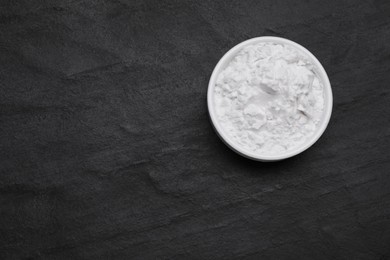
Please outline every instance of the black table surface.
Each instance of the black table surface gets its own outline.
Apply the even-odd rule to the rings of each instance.
[[[60,0],[20,1],[2,0],[0,7],[0,259],[308,259],[390,259],[390,0],[367,1],[254,1],[190,1]],[[227,50],[246,39],[266,35],[288,38],[308,48],[321,62],[329,75],[334,95],[333,115],[326,132],[314,146],[298,156],[276,163],[255,162],[237,155],[221,142],[210,124],[206,102],[207,85],[213,68]]]

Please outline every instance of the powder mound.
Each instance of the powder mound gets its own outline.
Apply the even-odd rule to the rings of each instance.
[[[235,56],[224,70],[218,75],[214,91],[215,108],[219,122],[224,132],[243,148],[261,155],[274,155],[284,153],[301,145],[314,134],[324,109],[324,101],[323,84],[317,74],[315,66],[311,63],[307,55],[289,45],[270,43],[260,43],[245,47]]]

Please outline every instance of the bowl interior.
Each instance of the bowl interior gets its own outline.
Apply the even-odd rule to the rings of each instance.
[[[314,55],[302,46],[292,41],[282,38],[265,36],[267,37],[260,37],[251,39],[243,42],[230,49],[221,59],[216,66],[211,76],[208,88],[208,107],[211,120],[220,138],[233,150],[242,155],[251,159],[263,161],[275,161],[288,158],[298,154],[304,151],[316,142],[326,129],[331,115],[333,100],[330,82],[328,77],[323,67]],[[225,133],[219,122],[215,112],[214,101],[214,89],[216,80],[218,75],[230,62],[243,47],[263,42],[267,42],[278,43],[291,46],[305,54],[315,67],[315,71],[323,83],[324,93],[324,109],[318,126],[312,136],[302,145],[283,153],[276,155],[260,155],[245,149],[233,141],[231,137]]]

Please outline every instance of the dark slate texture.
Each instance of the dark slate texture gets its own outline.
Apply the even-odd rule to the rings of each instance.
[[[212,1],[38,0],[0,0],[0,259],[390,259],[390,0],[367,1],[340,0],[328,1],[291,1],[269,0]],[[277,163],[259,163],[240,157],[226,147],[214,132],[208,118],[206,95],[209,77],[216,63],[226,51],[243,40],[264,35],[281,36],[300,43],[315,54],[328,72],[334,92],[334,111],[327,131],[313,147],[299,156]]]

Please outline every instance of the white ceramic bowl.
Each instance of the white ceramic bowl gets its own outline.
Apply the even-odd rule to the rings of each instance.
[[[265,36],[250,39],[243,42],[230,49],[220,60],[216,66],[212,74],[209,82],[207,99],[210,118],[215,129],[220,138],[234,151],[241,155],[254,160],[263,161],[276,161],[288,158],[296,155],[304,151],[314,144],[318,140],[325,130],[331,117],[333,99],[331,87],[329,79],[323,67],[314,55],[302,46],[292,41],[282,38]],[[214,102],[214,90],[217,77],[221,71],[225,68],[235,55],[244,47],[248,45],[256,44],[262,42],[272,42],[292,46],[306,54],[309,59],[316,68],[318,75],[322,81],[324,89],[324,110],[319,124],[313,135],[303,144],[297,147],[279,155],[260,155],[253,152],[242,147],[238,144],[229,136],[224,131],[219,122],[215,111]]]

